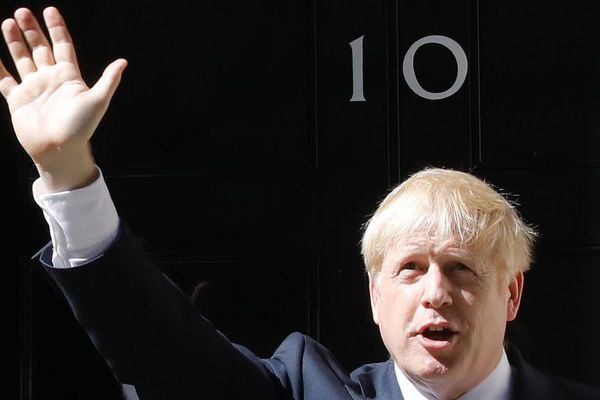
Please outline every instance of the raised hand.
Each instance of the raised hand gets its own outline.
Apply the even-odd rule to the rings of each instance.
[[[31,11],[25,8],[17,9],[13,19],[6,19],[2,24],[2,32],[20,79],[20,83],[11,75],[0,60],[0,92],[8,103],[14,129],[20,143],[35,163],[47,189],[51,191],[67,190],[87,185],[96,177],[96,171],[89,147],[89,141],[104,114],[117,87],[127,63],[124,59],[116,60],[107,67],[102,76],[93,87],[89,88],[81,77],[72,40],[62,17],[56,8],[50,7],[44,10],[43,16],[50,37],[51,45]]]

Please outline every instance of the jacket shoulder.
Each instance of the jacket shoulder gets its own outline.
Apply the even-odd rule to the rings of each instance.
[[[507,349],[510,363],[514,369],[513,396],[514,400],[536,399],[557,400],[567,399],[590,400],[600,400],[600,388],[590,386],[545,373],[533,367],[524,361],[521,355],[515,347]]]

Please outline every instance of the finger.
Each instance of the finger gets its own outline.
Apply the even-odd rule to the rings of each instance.
[[[18,86],[17,82],[7,70],[0,59],[0,92],[6,99],[10,94],[10,93],[14,87]]]
[[[55,62],[68,62],[77,66],[77,61],[76,54],[71,36],[61,15],[55,7],[49,7],[44,10],[43,14],[46,26],[48,30],[53,47]]]
[[[13,19],[7,19],[2,24],[1,28],[3,36],[18,73],[22,80],[29,74],[36,71],[37,69],[32,59],[28,48],[24,40],[15,20]]]
[[[124,59],[118,59],[110,64],[104,71],[102,76],[91,89],[91,94],[101,101],[108,103],[119,85],[121,78],[123,72],[127,66],[127,61]]]
[[[31,11],[25,8],[21,8],[15,11],[15,19],[19,28],[21,30],[32,55],[34,63],[39,67],[42,66],[54,64],[54,59],[50,45],[37,20],[31,12]]]

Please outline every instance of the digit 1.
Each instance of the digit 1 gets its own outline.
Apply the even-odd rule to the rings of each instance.
[[[366,101],[363,91],[363,41],[364,35],[349,43],[352,51],[352,64],[353,86],[353,93],[350,102]]]

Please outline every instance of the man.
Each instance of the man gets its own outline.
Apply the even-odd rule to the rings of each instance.
[[[534,232],[524,224],[507,201],[483,182],[470,175],[453,171],[425,170],[411,177],[387,196],[369,223],[363,239],[363,253],[369,274],[373,316],[380,329],[383,340],[395,361],[400,377],[405,377],[436,398],[456,398],[467,391],[471,397],[509,398],[510,368],[502,347],[506,322],[514,319],[519,307],[523,285],[523,272],[529,267]],[[475,397],[471,391],[489,379],[496,381],[488,390]]]
[[[598,390],[544,375],[524,363],[516,350],[503,350],[504,327],[517,315],[523,288],[523,273],[529,266],[534,232],[523,223],[509,203],[484,182],[466,173],[433,169],[416,174],[388,195],[366,227],[362,249],[369,275],[373,316],[392,359],[386,362],[366,365],[348,374],[323,346],[300,334],[291,334],[269,359],[261,360],[243,347],[232,344],[195,311],[177,289],[154,266],[120,220],[89,150],[89,140],[106,110],[127,63],[119,59],[108,66],[100,80],[90,89],[81,78],[71,38],[57,9],[50,7],[43,12],[52,47],[29,9],[20,9],[2,24],[2,32],[21,79],[20,85],[0,63],[0,91],[8,103],[17,137],[38,168],[40,178],[34,183],[34,194],[50,226],[52,243],[41,251],[40,259],[64,292],[76,316],[123,385],[128,399],[458,399],[600,399]]]

